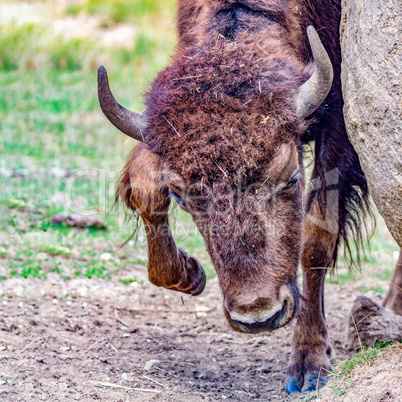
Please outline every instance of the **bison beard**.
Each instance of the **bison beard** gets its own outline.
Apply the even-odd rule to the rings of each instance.
[[[134,148],[123,172],[118,193],[128,206],[142,217],[147,231],[149,255],[148,268],[150,281],[159,286],[196,295],[205,287],[205,274],[199,262],[176,247],[169,228],[168,209],[172,196],[192,216],[202,235],[217,272],[224,299],[224,310],[229,323],[237,330],[252,333],[279,328],[297,316],[286,388],[289,393],[309,391],[325,384],[332,351],[325,322],[323,303],[325,268],[334,266],[341,239],[349,249],[349,231],[360,242],[364,214],[369,213],[367,186],[356,155],[347,138],[343,121],[340,82],[340,53],[338,35],[340,12],[340,0],[285,1],[281,0],[178,0],[178,23],[179,41],[171,64],[157,76],[146,97],[146,117],[126,110],[117,103],[110,91],[105,69],[99,68],[99,97],[102,109],[111,122],[125,133],[142,142]],[[304,191],[303,144],[315,140],[315,163],[308,192]],[[296,282],[299,261],[303,271],[303,299],[299,294]],[[317,27],[334,69],[314,29],[308,25]]]

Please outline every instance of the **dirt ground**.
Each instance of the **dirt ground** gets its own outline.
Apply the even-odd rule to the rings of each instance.
[[[73,400],[88,401],[96,400],[115,401],[217,401],[222,399],[275,401],[287,399],[284,389],[286,364],[290,353],[292,325],[272,333],[259,336],[234,333],[225,321],[221,307],[221,296],[216,279],[210,280],[203,294],[195,298],[155,287],[146,280],[146,268],[137,266],[134,270],[140,282],[127,286],[120,282],[97,279],[72,280],[64,282],[57,278],[44,281],[36,279],[11,279],[1,282],[0,317],[0,398],[9,401],[69,401]],[[348,357],[341,344],[350,306],[354,298],[361,293],[356,289],[363,284],[359,281],[345,286],[327,284],[326,310],[331,339],[339,359]],[[181,312],[126,311],[115,308],[179,310]]]
[[[332,379],[331,386],[323,388],[320,392],[320,397],[319,402],[367,402],[390,401],[402,401],[402,344],[395,344],[395,343],[383,349],[377,359],[370,365],[357,366],[349,376],[338,379]]]

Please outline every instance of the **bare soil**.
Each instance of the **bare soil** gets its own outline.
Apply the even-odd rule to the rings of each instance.
[[[217,401],[222,399],[275,401],[288,399],[284,391],[285,371],[291,348],[292,325],[272,333],[257,336],[234,333],[226,322],[221,309],[221,296],[216,279],[210,280],[203,294],[195,298],[152,286],[146,279],[146,268],[136,267],[129,272],[136,275],[140,282],[127,286],[120,282],[97,279],[79,279],[64,282],[57,278],[44,281],[37,279],[11,279],[1,282],[0,317],[0,399],[10,401],[91,401],[95,400],[116,401]],[[342,349],[342,341],[350,306],[359,293],[360,282],[351,282],[346,286],[327,284],[326,311],[331,340],[339,359],[347,358],[348,353]],[[180,310],[184,312],[130,311],[116,310],[115,308]]]

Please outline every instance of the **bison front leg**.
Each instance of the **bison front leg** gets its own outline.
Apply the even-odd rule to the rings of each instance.
[[[306,218],[304,229],[304,242],[301,261],[303,276],[303,293],[304,299],[301,313],[297,319],[294,331],[291,354],[287,372],[286,391],[290,393],[306,392],[315,390],[325,385],[327,381],[327,374],[331,369],[330,360],[333,350],[329,340],[324,311],[324,280],[327,269],[332,263],[337,234],[331,233],[331,227],[328,227],[328,218],[324,221],[318,210],[317,204],[313,204]],[[317,223],[326,223],[317,227]]]
[[[139,144],[133,149],[128,162],[124,170],[119,189],[119,194],[130,208],[140,214],[145,226],[148,245],[148,273],[150,282],[157,286],[161,286],[169,289],[188,293],[194,296],[199,295],[204,289],[206,282],[205,272],[198,261],[176,246],[169,227],[168,213],[170,201],[169,191],[162,178],[161,166],[158,157],[149,151],[145,144]]]
[[[398,314],[402,315],[402,249],[401,249],[395,272],[391,281],[389,290],[384,300],[383,306],[397,313]]]

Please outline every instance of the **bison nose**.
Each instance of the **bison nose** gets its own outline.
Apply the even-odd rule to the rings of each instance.
[[[295,307],[298,303],[297,299],[298,295],[293,295],[291,291],[287,285],[283,285],[280,290],[279,297],[275,300],[265,297],[259,297],[255,299],[250,303],[240,305],[233,302],[230,308],[225,307],[226,317],[233,328],[242,332],[253,333],[258,333],[262,331],[272,331],[286,325],[293,317],[295,313]]]

